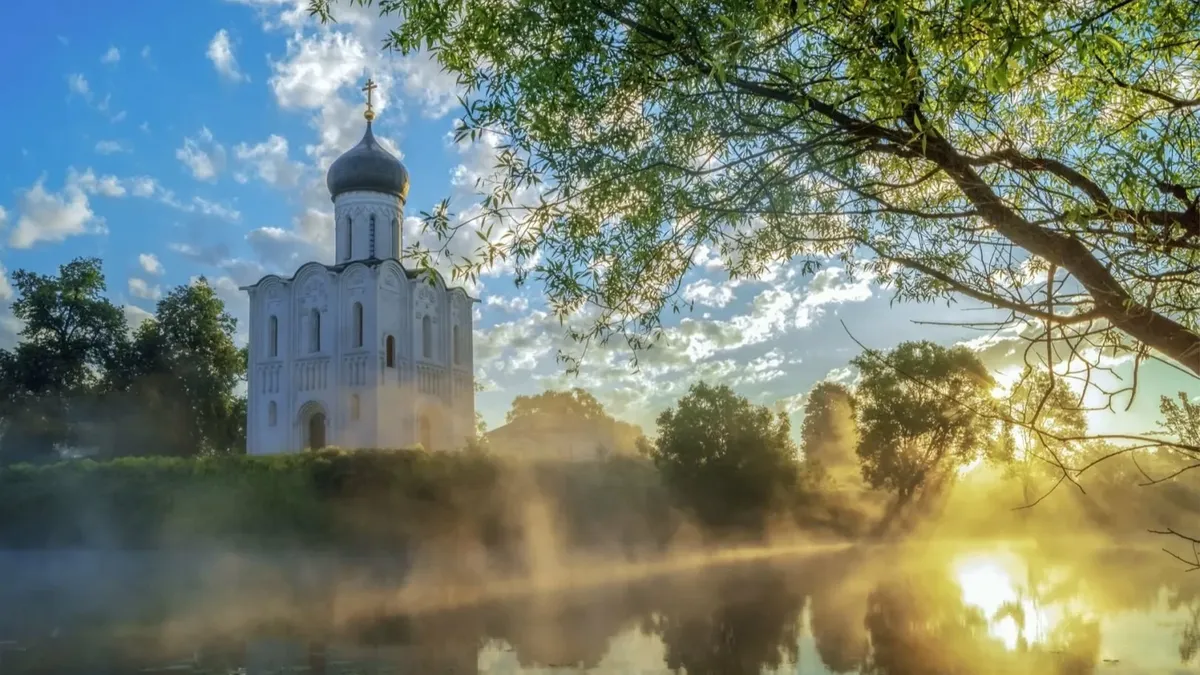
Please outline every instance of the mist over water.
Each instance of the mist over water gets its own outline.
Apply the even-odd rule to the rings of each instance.
[[[0,673],[248,672],[391,673],[645,672],[732,673],[786,672],[943,673],[1187,673],[1197,646],[1200,578],[1184,574],[1156,549],[1115,548],[1062,539],[1054,543],[930,541],[900,545],[782,546],[675,555],[655,563],[568,563],[520,578],[437,578],[434,568],[391,557],[95,551],[17,552],[1,553]]]

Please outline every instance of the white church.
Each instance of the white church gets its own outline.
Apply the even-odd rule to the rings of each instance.
[[[408,271],[400,262],[403,211],[409,188],[409,174],[401,162],[382,147],[373,135],[371,93],[375,85],[367,81],[366,131],[360,142],[332,163],[326,178],[334,209],[336,247],[334,263],[310,262],[301,266],[290,279],[271,274],[244,288],[250,299],[248,385],[247,453],[274,454],[328,446],[351,448],[388,448],[421,444],[428,450],[460,448],[475,431],[472,335],[474,299],[459,287],[448,287],[440,275]]]

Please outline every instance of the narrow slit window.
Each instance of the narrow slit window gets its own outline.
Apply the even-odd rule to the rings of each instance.
[[[429,315],[425,315],[422,319],[422,353],[424,358],[431,359],[433,354],[432,341],[433,336],[432,331],[432,322]]]
[[[319,309],[313,308],[310,313],[310,352],[319,352],[321,348],[321,318]]]
[[[364,340],[364,324],[363,307],[361,303],[355,302],[352,309],[352,317],[354,334],[353,337],[353,343],[355,347],[362,347]]]

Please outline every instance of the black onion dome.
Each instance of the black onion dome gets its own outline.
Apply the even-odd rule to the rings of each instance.
[[[370,191],[391,194],[405,200],[409,189],[409,176],[407,170],[399,160],[382,147],[373,134],[370,121],[368,121],[365,134],[358,144],[343,154],[332,163],[327,174],[327,186],[333,198],[350,191]]]

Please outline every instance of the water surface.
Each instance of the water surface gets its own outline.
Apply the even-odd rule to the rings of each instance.
[[[385,673],[729,673],[871,673],[895,675],[957,673],[1199,673],[1194,660],[1200,641],[1200,579],[1156,549],[1138,550],[1073,544],[942,544],[867,546],[736,556],[717,562],[681,558],[668,565],[567,567],[533,579],[493,581],[420,574],[388,558],[351,559],[309,554],[268,555],[75,551],[0,553],[0,673]]]

